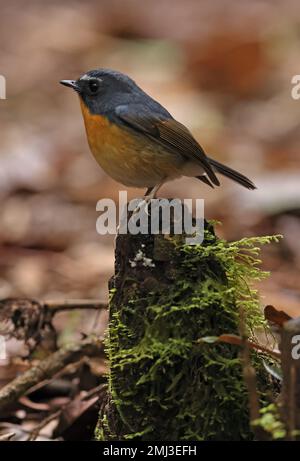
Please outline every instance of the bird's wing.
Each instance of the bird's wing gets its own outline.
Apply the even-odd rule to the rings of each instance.
[[[139,104],[132,104],[128,105],[120,105],[115,109],[115,113],[119,120],[130,128],[138,131],[162,145],[169,151],[179,153],[184,157],[199,164],[204,170],[213,184],[220,185],[219,181],[214,172],[204,151],[186,127],[172,118],[167,117],[158,111],[150,110]]]

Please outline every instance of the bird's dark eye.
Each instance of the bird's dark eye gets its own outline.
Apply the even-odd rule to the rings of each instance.
[[[92,79],[88,81],[88,86],[90,93],[94,95],[98,93],[100,86],[100,84],[98,80],[96,79]]]

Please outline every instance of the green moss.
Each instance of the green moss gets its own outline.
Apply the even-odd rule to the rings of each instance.
[[[266,434],[269,434],[271,440],[283,440],[286,436],[286,430],[284,425],[280,417],[280,412],[276,404],[270,404],[260,410],[260,414],[261,414],[260,418],[256,420],[253,424],[258,427],[260,427],[264,430]]]
[[[115,438],[153,440],[242,440],[253,438],[249,423],[247,394],[242,376],[241,364],[236,346],[228,344],[209,344],[196,342],[202,336],[217,336],[224,333],[238,334],[239,310],[241,305],[246,312],[249,335],[258,327],[264,326],[264,320],[261,314],[257,292],[250,284],[268,275],[258,269],[259,245],[273,241],[276,237],[251,238],[229,243],[216,237],[210,227],[206,229],[204,244],[189,246],[176,237],[166,239],[160,235],[154,238],[154,249],[163,247],[163,241],[167,243],[168,255],[172,244],[172,261],[163,266],[167,277],[171,284],[161,280],[148,285],[150,291],[131,275],[124,286],[126,293],[124,304],[119,309],[114,308],[116,292],[111,292],[111,313],[108,338],[106,344],[110,365],[109,386],[115,408],[115,416],[119,421],[119,435],[109,428],[106,421],[106,439]],[[259,354],[254,353],[253,362],[258,372],[261,400],[266,402],[265,394],[268,384]],[[162,249],[155,257],[160,262],[159,254],[167,254]]]

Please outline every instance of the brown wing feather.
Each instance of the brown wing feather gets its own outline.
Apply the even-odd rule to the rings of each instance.
[[[210,165],[207,157],[201,146],[197,142],[185,126],[175,120],[170,119],[170,120],[159,121],[156,125],[160,134],[160,138],[172,146],[184,156],[195,162],[200,163],[210,180],[216,185],[220,185],[219,181],[216,176]]]
[[[201,165],[204,170],[213,184],[219,186],[220,183],[214,172],[204,151],[186,127],[172,118],[168,119],[161,117],[160,114],[156,117],[148,113],[144,113],[143,108],[137,109],[133,111],[133,107],[124,106],[120,106],[115,110],[118,117],[133,129],[138,130],[150,138],[158,142],[170,151],[178,152],[184,157]]]

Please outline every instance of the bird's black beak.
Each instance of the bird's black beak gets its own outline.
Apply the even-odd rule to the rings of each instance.
[[[75,90],[75,91],[79,91],[79,87],[76,81],[74,80],[61,80],[60,83],[65,86],[69,87]]]

